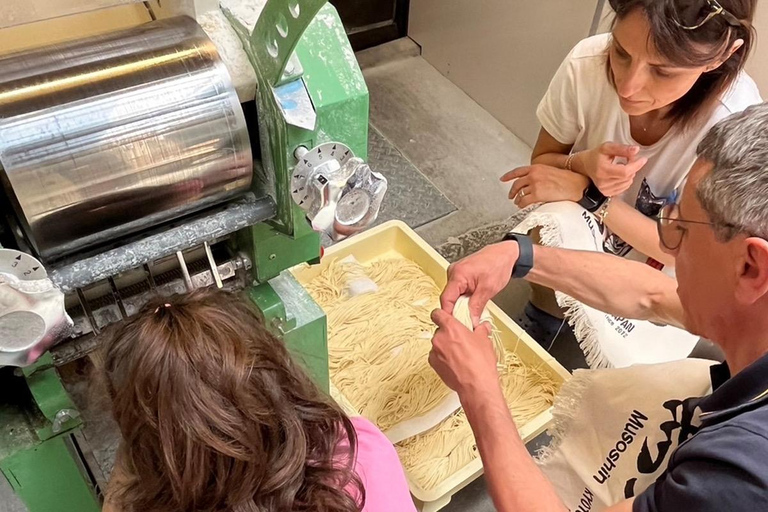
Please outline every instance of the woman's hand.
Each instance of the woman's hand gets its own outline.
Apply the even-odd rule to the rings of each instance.
[[[611,197],[624,193],[632,185],[635,175],[647,163],[647,158],[637,158],[640,147],[636,146],[607,142],[594,149],[580,152],[573,156],[571,166],[573,170],[590,178],[604,196]],[[614,162],[619,157],[627,160],[626,164]]]
[[[589,178],[581,174],[541,164],[532,165],[518,168],[503,175],[500,181],[504,182],[515,181],[510,190],[509,196],[519,208],[524,208],[532,204],[562,201],[569,201],[578,202],[583,196],[585,190],[589,185]]]

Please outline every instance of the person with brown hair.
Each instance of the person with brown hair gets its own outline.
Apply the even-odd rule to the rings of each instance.
[[[694,162],[696,145],[717,121],[762,101],[755,83],[744,71],[745,61],[755,44],[754,19],[757,0],[609,0],[615,15],[611,32],[592,36],[578,43],[561,64],[536,112],[542,127],[533,150],[531,164],[506,173],[501,181],[514,181],[509,196],[521,208],[538,203],[574,201],[593,213],[602,225],[604,252],[651,264],[655,268],[674,267],[674,259],[660,250],[653,219],[682,187]],[[563,315],[550,290],[535,287],[529,304],[517,320],[538,342],[549,344],[560,328]]]
[[[138,314],[118,326],[106,337],[104,374],[114,416],[122,436],[104,510],[110,512],[276,512],[287,511],[356,512],[415,511],[395,449],[378,429],[364,418],[350,418],[312,382],[281,341],[270,333],[247,301],[234,294],[206,289],[150,304]]]

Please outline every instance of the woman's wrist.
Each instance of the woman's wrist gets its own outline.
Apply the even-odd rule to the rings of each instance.
[[[589,177],[589,175],[585,166],[583,159],[585,151],[579,151],[571,155],[570,164],[570,170],[578,174]]]
[[[568,177],[573,180],[573,185],[571,189],[571,195],[569,198],[570,201],[578,203],[583,198],[585,193],[591,182],[589,178],[573,170],[568,172],[572,175]]]

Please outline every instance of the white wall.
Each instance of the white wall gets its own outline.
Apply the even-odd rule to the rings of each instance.
[[[411,0],[409,36],[422,46],[424,58],[512,131],[530,145],[534,144],[539,128],[535,110],[558,66],[576,42],[588,35],[598,2],[591,0]]]
[[[754,25],[757,31],[757,45],[750,57],[746,67],[748,72],[756,82],[761,92],[764,99],[768,99],[768,5],[763,1],[758,3],[756,16],[754,21]]]

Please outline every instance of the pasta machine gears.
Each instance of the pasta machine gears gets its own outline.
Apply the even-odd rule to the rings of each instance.
[[[298,148],[295,154],[297,162],[292,174],[291,183],[291,197],[306,212],[315,230],[325,233],[338,240],[362,230],[376,220],[387,188],[387,180],[383,175],[372,171],[368,165],[354,155],[350,148],[339,142],[328,142],[310,149],[303,147]]]

